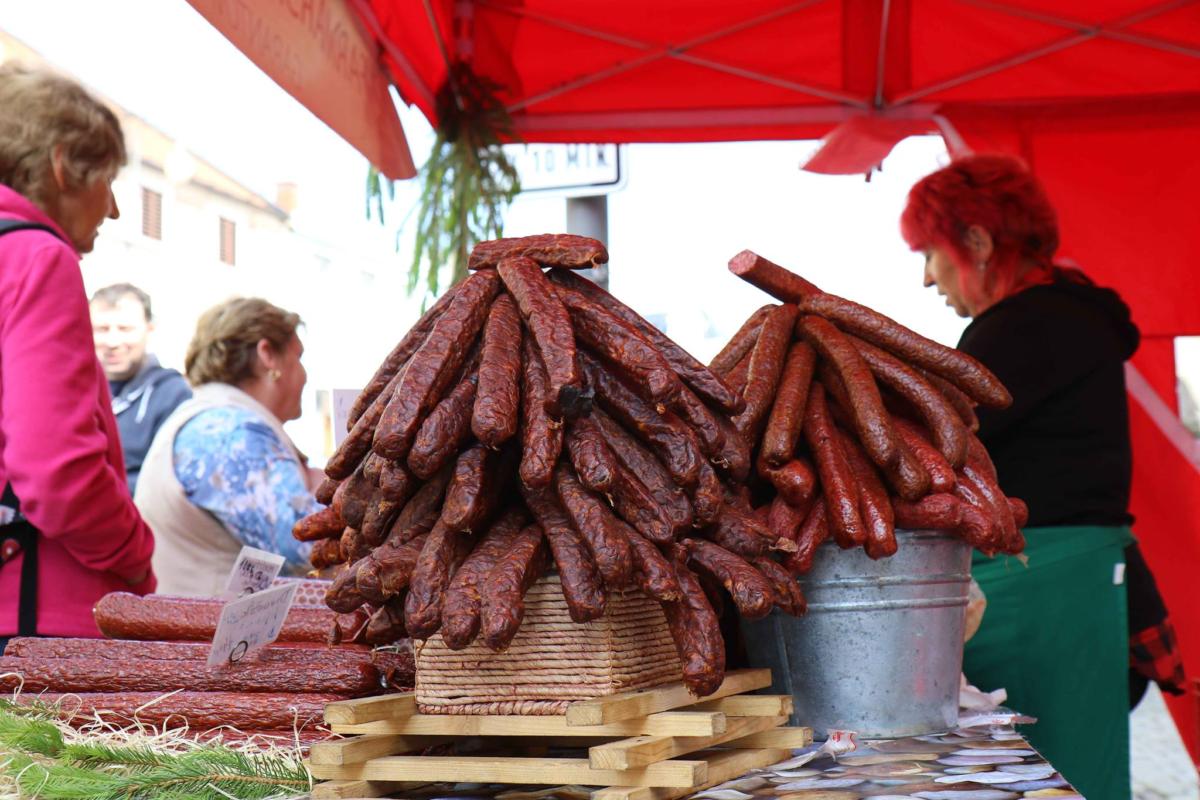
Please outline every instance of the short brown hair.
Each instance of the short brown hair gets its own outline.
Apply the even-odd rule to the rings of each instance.
[[[143,309],[146,322],[150,322],[152,318],[152,312],[151,299],[145,291],[130,283],[124,282],[104,287],[96,291],[90,299],[89,304],[102,303],[107,306],[114,307],[123,297],[132,297],[140,303]]]
[[[185,368],[188,380],[194,386],[216,382],[235,385],[246,379],[253,377],[257,345],[260,340],[267,339],[276,351],[283,351],[295,335],[301,321],[298,315],[280,308],[261,298],[234,298],[205,311],[198,321],[196,331],[186,353]]]
[[[71,190],[85,186],[107,169],[114,172],[126,163],[127,153],[120,123],[114,113],[76,81],[43,69],[33,69],[11,63],[0,65],[0,183],[9,186],[43,209],[47,207],[54,190],[51,167],[53,151],[61,146],[66,179]]]

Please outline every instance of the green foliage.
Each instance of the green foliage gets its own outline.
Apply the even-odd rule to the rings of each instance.
[[[420,171],[421,194],[417,214],[416,244],[406,286],[410,295],[422,290],[424,304],[437,297],[442,288],[465,278],[468,253],[476,242],[502,236],[504,211],[520,191],[518,174],[502,148],[503,142],[516,140],[510,116],[498,96],[499,84],[477,75],[464,63],[452,67],[447,81],[436,97],[436,112],[440,125],[432,152]],[[383,187],[376,172],[374,179],[368,174],[368,217],[373,202],[382,220]]]
[[[311,778],[303,766],[286,752],[247,753],[217,744],[198,746],[185,742],[160,746],[124,744],[101,735],[66,744],[57,724],[0,708],[0,772],[18,784],[22,795],[50,800],[226,800],[263,800],[304,795],[311,789]]]

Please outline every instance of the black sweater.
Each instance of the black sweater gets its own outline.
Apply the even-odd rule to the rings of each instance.
[[[1011,392],[1014,405],[1001,411],[979,408],[980,436],[995,462],[1003,492],[1025,500],[1030,510],[1029,525],[1124,525],[1133,522],[1128,510],[1131,479],[1131,449],[1123,364],[1138,347],[1139,334],[1126,305],[1114,291],[1067,278],[1063,273],[1054,283],[1032,287],[1003,300],[979,315],[964,332],[958,346],[993,371]]]

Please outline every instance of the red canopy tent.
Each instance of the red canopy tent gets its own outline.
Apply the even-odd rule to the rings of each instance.
[[[683,142],[827,137],[809,169],[848,173],[868,171],[907,135],[940,132],[951,149],[1018,153],[1037,171],[1060,211],[1065,255],[1126,298],[1145,337],[1130,380],[1135,456],[1135,528],[1174,616],[1190,677],[1200,674],[1200,606],[1189,582],[1200,573],[1200,464],[1191,438],[1177,421],[1173,337],[1200,334],[1200,207],[1190,194],[1200,183],[1200,5],[1196,0],[657,0],[421,0],[344,0],[378,44],[394,85],[437,126],[434,98],[452,62],[464,61],[499,84],[519,134],[529,142]],[[1192,756],[1200,758],[1200,727],[1195,698],[1171,702]]]

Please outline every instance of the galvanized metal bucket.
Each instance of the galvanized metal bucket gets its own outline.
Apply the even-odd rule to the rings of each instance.
[[[932,531],[897,531],[899,551],[890,558],[874,561],[858,549],[842,550],[831,542],[819,547],[812,570],[800,579],[808,601],[808,613],[799,619],[776,611],[762,620],[743,623],[751,665],[771,667],[774,679],[770,692],[794,696],[792,724],[811,726],[817,738],[825,738],[829,730],[851,730],[870,738],[894,738],[943,732],[952,729],[957,721],[959,680],[962,661],[965,608],[968,601],[971,549],[959,539]]]

